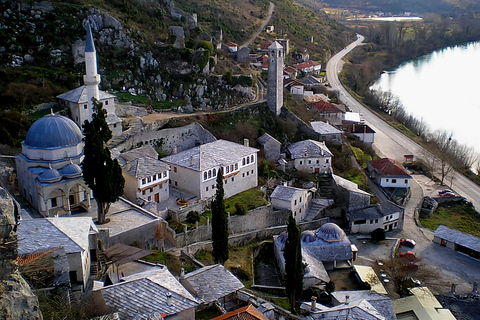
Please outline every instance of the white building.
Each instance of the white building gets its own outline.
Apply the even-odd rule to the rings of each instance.
[[[313,173],[328,174],[331,170],[331,162],[333,155],[323,142],[311,140],[306,140],[294,143],[287,147],[287,152],[292,160],[294,161],[294,167],[298,170]]]
[[[46,217],[58,214],[70,214],[72,210],[83,209],[88,211],[90,207],[91,190],[85,184],[82,175],[81,163],[84,159],[82,134],[79,128],[73,121],[66,117],[50,114],[34,122],[27,133],[26,138],[22,143],[22,153],[16,156],[16,164],[19,192],[39,213]]]
[[[83,290],[87,289],[87,284],[90,274],[91,258],[91,253],[96,256],[96,238],[98,231],[90,217],[58,217],[54,218],[23,220],[18,224],[18,251],[20,255],[26,255],[42,250],[55,248],[60,246],[64,246],[68,261],[70,281],[74,287],[76,285],[81,285]]]
[[[386,188],[409,188],[412,178],[403,167],[403,165],[397,161],[392,159],[386,158],[375,160],[370,161],[367,165],[367,171],[369,172],[369,176],[380,186]]]
[[[118,155],[117,159],[122,167],[122,172],[125,179],[125,184],[124,193],[127,198],[134,203],[155,201],[157,203],[165,201],[169,198],[169,173],[170,167],[165,163],[158,160],[158,153],[149,144]]]
[[[85,45],[85,66],[86,72],[84,76],[84,83],[85,85],[57,96],[61,105],[69,108],[72,118],[81,129],[85,121],[91,121],[94,110],[92,100],[94,98],[103,104],[103,108],[107,111],[107,123],[114,137],[122,133],[121,119],[115,114],[115,96],[99,90],[99,86],[101,78],[97,70],[97,62],[96,51],[90,26],[87,26],[87,35]]]
[[[318,135],[318,139],[322,141],[327,142],[339,144],[341,144],[341,137],[343,132],[335,127],[331,125],[327,122],[319,121],[312,121],[311,124],[312,128]]]
[[[227,198],[239,193],[256,187],[258,183],[257,178],[257,154],[259,150],[254,148],[249,147],[247,138],[244,145],[224,140],[219,140],[205,144],[196,147],[161,159],[164,162],[170,165],[170,185],[175,188],[186,191],[201,199],[207,199],[213,197],[216,191],[216,179],[218,171],[223,169],[224,187],[225,197]]]
[[[403,214],[404,210],[401,208],[389,202],[382,202],[377,204],[361,209],[350,212],[346,215],[350,230],[351,233],[363,233],[368,234],[378,228],[384,229],[386,231],[391,231],[402,227]]]
[[[312,198],[312,194],[307,189],[303,189],[286,186],[278,185],[273,192],[270,197],[270,201],[273,207],[277,209],[285,209],[290,210],[297,223],[303,220],[307,212],[308,206]]]

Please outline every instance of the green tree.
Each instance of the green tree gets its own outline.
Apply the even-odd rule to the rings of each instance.
[[[109,150],[106,146],[107,141],[112,138],[112,134],[107,124],[106,119],[107,112],[103,108],[103,104],[94,100],[94,112],[92,116],[92,121],[85,121],[83,126],[85,138],[84,137],[85,144],[84,151],[85,157],[83,163],[83,176],[86,183],[92,191],[97,203],[98,224],[102,224],[107,222],[106,215],[111,204],[116,201],[123,193],[125,181],[123,177],[121,168],[117,160],[112,158]]]
[[[302,262],[301,245],[301,233],[299,228],[297,227],[296,222],[292,215],[290,215],[287,221],[287,238],[284,249],[285,267],[285,284],[287,295],[291,305],[291,311],[295,313],[295,304],[297,297],[301,294],[303,287],[303,279],[305,266]]]
[[[225,261],[229,258],[228,239],[229,234],[228,225],[228,216],[225,209],[224,200],[223,175],[221,170],[219,170],[216,181],[217,185],[216,193],[215,198],[212,202],[211,206],[212,212],[212,234],[213,256],[215,262],[223,265]]]

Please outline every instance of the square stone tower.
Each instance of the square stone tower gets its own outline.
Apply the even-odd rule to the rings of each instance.
[[[268,48],[268,70],[267,93],[267,105],[277,116],[280,115],[283,104],[283,78],[284,56],[284,51],[282,46],[275,40]]]

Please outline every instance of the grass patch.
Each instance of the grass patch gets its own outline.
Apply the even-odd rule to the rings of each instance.
[[[231,213],[231,215],[238,214],[234,204],[238,203],[242,204],[247,210],[251,210],[255,208],[263,206],[269,204],[264,198],[264,194],[261,190],[257,189],[252,189],[245,191],[236,195],[225,200],[225,205],[226,211]]]
[[[40,110],[36,111],[27,115],[27,119],[33,121],[37,120],[48,114],[52,113],[51,112],[50,108],[42,110]],[[54,113],[59,111],[63,109],[62,107],[58,106],[54,107],[52,109]]]
[[[195,314],[195,319],[198,320],[209,320],[217,317],[222,315],[223,314],[219,311],[213,306],[210,306],[200,311],[197,311]]]
[[[367,167],[367,163],[370,161],[372,161],[372,156],[363,152],[363,150],[357,147],[351,146],[352,151],[357,161],[361,166],[361,167],[365,169]]]
[[[438,226],[442,224],[450,228],[479,237],[480,235],[480,214],[475,210],[473,206],[469,206],[465,204],[459,204],[457,205],[453,204],[448,207],[440,207],[427,218],[420,218],[421,224],[425,227],[431,230],[436,230]]]
[[[291,307],[289,306],[291,306],[289,301],[288,298],[270,298],[269,300],[280,307],[288,311],[290,311]]]

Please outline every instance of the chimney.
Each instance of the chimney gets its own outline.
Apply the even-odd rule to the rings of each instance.
[[[244,146],[249,147],[249,139],[245,138],[244,141]]]
[[[166,295],[166,302],[168,306],[172,306],[173,305],[172,298],[172,294],[169,292],[167,292]]]
[[[316,301],[317,297],[313,296],[311,298],[311,310],[312,312],[315,311],[316,307]]]
[[[194,164],[194,160],[192,155],[190,158],[190,166],[193,166]]]
[[[185,275],[185,269],[183,268],[181,268],[180,272],[180,276],[182,279]]]
[[[348,295],[346,295],[345,298],[345,305],[348,305],[349,304],[349,300],[350,296]]]
[[[177,154],[177,146],[173,146],[172,154]]]

